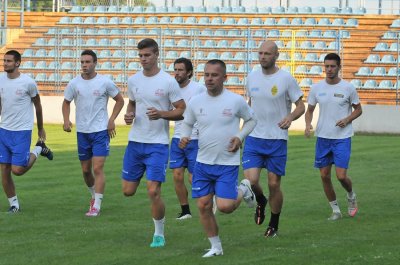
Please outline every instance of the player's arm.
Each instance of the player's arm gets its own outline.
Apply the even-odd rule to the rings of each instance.
[[[338,121],[336,124],[336,126],[343,128],[346,126],[361,115],[362,113],[362,108],[360,103],[358,104],[352,104],[353,110],[351,114],[347,117]]]
[[[185,110],[186,106],[186,105],[183,99],[177,101],[172,103],[173,107],[175,107],[171,110],[165,111],[158,110],[155,108],[148,108],[146,113],[148,116],[150,120],[156,120],[162,118],[162,119],[175,121],[184,119],[183,118],[183,114]]]
[[[311,125],[313,118],[313,114],[316,106],[308,104],[307,110],[305,114],[305,136],[310,138],[311,132],[313,130],[312,123]]]
[[[43,114],[41,102],[39,94],[38,94],[32,98],[32,101],[35,107],[37,124],[39,141],[40,140],[45,141],[46,139],[46,133],[43,126]]]
[[[305,111],[305,106],[301,96],[295,103],[294,101],[295,106],[296,106],[294,110],[280,122],[279,121],[278,126],[282,129],[288,129],[291,125],[292,121],[296,120],[297,119],[303,115]]]
[[[65,99],[64,98],[62,106],[63,124],[63,130],[66,132],[71,132],[72,124],[70,120],[70,103],[72,102]]]
[[[131,100],[129,100],[127,107],[126,114],[124,116],[125,123],[128,125],[131,125],[133,122],[134,117],[135,119],[136,106],[136,102]]]
[[[242,128],[238,134],[236,134],[232,139],[231,137],[230,144],[228,150],[230,152],[236,152],[240,148],[245,137],[247,136],[253,131],[257,124],[257,120],[253,117],[251,117],[251,118],[245,121],[244,122]]]
[[[109,119],[108,126],[109,127],[107,127],[110,138],[112,138],[116,135],[115,126],[115,120],[119,114],[122,109],[124,104],[124,100],[120,92],[113,98],[115,102],[112,113]]]

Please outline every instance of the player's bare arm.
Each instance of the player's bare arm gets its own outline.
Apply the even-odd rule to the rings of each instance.
[[[37,124],[39,140],[44,141],[46,140],[46,133],[43,126],[43,114],[42,107],[39,94],[36,95],[36,96],[32,98],[32,101],[35,107]]]
[[[338,126],[342,128],[346,127],[347,125],[357,118],[362,114],[362,109],[361,104],[354,104],[352,105],[353,109],[352,113],[347,117],[338,121],[336,124],[336,126]]]
[[[313,117],[313,113],[315,109],[315,106],[309,104],[307,110],[305,114],[305,135],[306,137],[310,137],[313,129],[312,122]]]
[[[131,125],[133,122],[134,117],[135,119],[136,103],[137,102],[130,100],[129,100],[127,108],[126,113],[124,116],[124,118],[126,125]]]
[[[110,138],[112,138],[116,136],[115,124],[115,120],[119,114],[122,109],[124,104],[124,100],[121,94],[119,92],[113,99],[115,100],[115,104],[111,115],[109,119],[108,125],[107,127]]]
[[[174,108],[174,109],[166,111],[156,110],[158,109],[152,108],[148,108],[147,114],[150,120],[157,120],[161,118],[167,120],[177,121],[178,120],[182,120],[184,111],[185,111],[186,105],[183,99],[180,100],[173,103],[172,104]]]
[[[278,125],[281,129],[288,130],[291,125],[292,121],[296,120],[297,119],[303,115],[305,111],[305,106],[303,100],[302,102],[302,97],[301,97],[294,103],[296,107],[295,107],[294,111],[287,116],[280,122],[279,121]]]
[[[70,104],[71,102],[65,99],[64,100],[62,106],[62,111],[64,123],[63,121],[63,130],[66,132],[71,132],[72,126],[72,121],[71,123],[69,116],[70,118]]]

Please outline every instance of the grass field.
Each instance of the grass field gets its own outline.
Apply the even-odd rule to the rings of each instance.
[[[283,188],[285,199],[280,224],[279,237],[271,239],[263,238],[265,225],[257,226],[253,220],[253,211],[243,205],[231,215],[217,214],[225,256],[208,259],[200,258],[209,244],[199,222],[195,201],[190,201],[194,219],[178,222],[175,218],[180,209],[174,191],[170,171],[163,187],[163,197],[166,204],[166,247],[162,249],[150,249],[149,245],[154,229],[145,188],[142,184],[134,197],[126,198],[122,195],[120,176],[123,154],[127,140],[128,127],[118,127],[117,136],[112,142],[111,155],[106,164],[107,183],[101,216],[97,218],[88,218],[83,215],[88,208],[89,194],[83,182],[76,152],[76,135],[64,133],[60,125],[47,125],[48,144],[56,154],[52,162],[41,157],[33,169],[24,176],[14,177],[22,212],[15,215],[7,215],[8,203],[4,192],[0,204],[0,264],[169,264],[173,265],[196,264],[398,264],[400,257],[399,165],[400,161],[400,136],[368,135],[358,135],[353,138],[353,153],[349,172],[358,196],[360,211],[355,218],[346,217],[334,223],[326,220],[330,213],[330,207],[324,196],[318,171],[313,168],[314,139],[305,139],[300,133],[292,132],[289,144],[289,153],[287,173],[283,180]],[[345,213],[347,208],[344,191],[335,179],[335,185],[341,210]],[[262,184],[265,188],[265,176]]]

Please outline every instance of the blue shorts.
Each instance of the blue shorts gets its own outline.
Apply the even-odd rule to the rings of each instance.
[[[172,138],[170,149],[170,160],[169,165],[170,169],[179,168],[188,168],[189,173],[192,173],[195,165],[198,151],[198,140],[191,140],[187,146],[183,149],[179,148],[178,144],[179,144],[180,139],[176,138]]]
[[[31,130],[16,131],[12,131],[0,128],[0,164],[9,164],[26,167],[28,164],[30,156],[30,148],[32,132]]]
[[[213,193],[220,198],[231,199],[236,200],[238,195],[237,184],[238,186],[238,180],[239,166],[211,165],[198,162],[195,164],[192,183],[192,197],[195,198],[206,196]]]
[[[166,171],[168,163],[168,144],[155,144],[141,143],[129,141],[128,145],[126,149],[123,162],[122,179],[133,182],[138,182],[143,176],[146,171],[146,179],[152,181],[165,182]]]
[[[287,158],[287,140],[277,139],[264,139],[247,136],[245,142],[242,159],[242,165],[244,170],[252,168],[265,168],[269,171],[279,176],[284,176]]]
[[[349,164],[351,152],[351,138],[339,139],[329,139],[317,137],[316,146],[315,159],[314,166],[317,168],[322,168],[330,165],[334,163],[336,167],[343,168],[347,169]]]
[[[107,130],[91,133],[85,133],[77,132],[78,152],[79,160],[83,161],[91,159],[93,156],[100,157],[105,157],[109,155],[110,147],[110,138]]]

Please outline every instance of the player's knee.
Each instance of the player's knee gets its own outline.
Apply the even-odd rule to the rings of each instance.
[[[123,192],[124,196],[129,197],[129,196],[133,196],[135,193],[135,191],[124,189],[123,188]]]
[[[160,193],[159,189],[155,188],[148,188],[147,193],[148,193],[148,197],[152,200],[156,199],[160,197]]]
[[[218,210],[223,213],[228,214],[233,212],[234,210],[234,208],[230,205],[220,205],[222,206],[218,207]]]
[[[21,176],[22,175],[26,172],[23,168],[18,167],[14,168],[13,166],[12,171],[12,173],[17,176]]]

